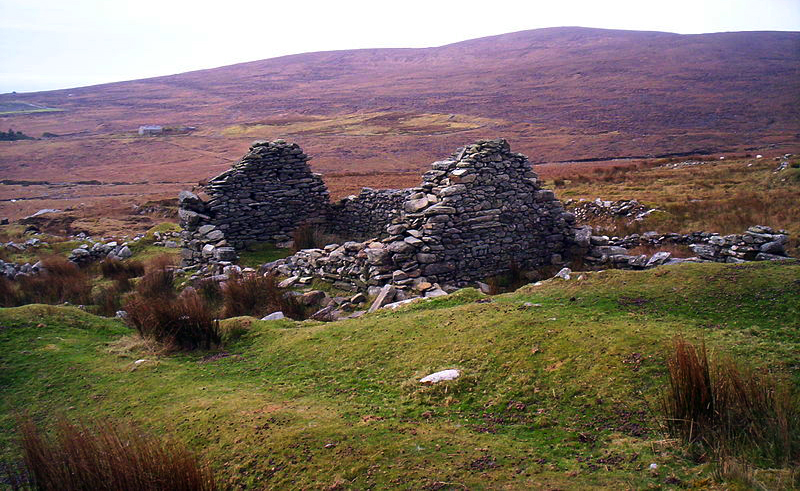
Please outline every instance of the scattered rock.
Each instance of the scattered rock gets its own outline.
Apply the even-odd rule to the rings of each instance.
[[[310,316],[309,319],[318,321],[329,322],[334,322],[340,318],[341,312],[336,309],[336,305],[332,304],[319,310]]]
[[[285,319],[285,316],[282,311],[278,311],[270,314],[260,319],[263,321],[269,321]]]
[[[57,213],[61,213],[62,211],[63,210],[55,209],[42,209],[29,216],[25,217],[25,219],[28,219],[38,217],[45,214]]]
[[[355,304],[359,304],[363,303],[367,301],[367,296],[362,293],[358,293],[349,299],[350,303]]]
[[[398,301],[384,305],[381,309],[387,309],[394,310],[400,307],[423,300],[423,297],[415,297],[407,299]]]
[[[292,287],[299,279],[299,276],[295,275],[288,278],[282,281],[278,284],[278,287],[283,289]]]
[[[374,312],[389,303],[393,300],[396,292],[396,288],[392,284],[388,284],[383,286],[368,311],[370,313]]]
[[[423,384],[435,384],[444,381],[453,380],[461,376],[461,372],[457,369],[449,369],[437,372],[436,372],[425,377],[418,381]]]
[[[554,277],[555,278],[561,278],[565,280],[570,280],[572,276],[570,276],[572,272],[570,268],[565,267],[560,270]]]
[[[307,292],[301,295],[298,300],[302,305],[308,306],[317,305],[321,303],[326,296],[325,292],[318,290],[312,290],[314,291]]]
[[[425,298],[434,298],[448,295],[449,294],[437,285],[434,288],[429,290],[424,293]]]

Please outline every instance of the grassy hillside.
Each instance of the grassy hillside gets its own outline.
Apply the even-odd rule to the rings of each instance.
[[[664,436],[658,422],[658,396],[667,379],[664,359],[674,335],[705,342],[713,353],[728,353],[743,363],[788,377],[797,392],[800,387],[800,263],[784,264],[699,264],[660,268],[643,272],[607,271],[582,275],[583,279],[555,280],[491,298],[470,289],[403,309],[330,324],[238,318],[225,321],[226,351],[161,356],[136,342],[120,321],[92,316],[74,308],[33,305],[0,311],[0,460],[20,459],[14,436],[15,414],[26,409],[38,420],[51,421],[59,411],[71,418],[90,416],[134,421],[155,431],[173,434],[210,460],[224,482],[233,487],[464,489],[547,489],[729,487],[713,481],[708,456]],[[460,379],[433,386],[419,385],[420,377],[449,367],[464,370]],[[769,487],[788,487],[786,471],[757,470],[752,475]]]

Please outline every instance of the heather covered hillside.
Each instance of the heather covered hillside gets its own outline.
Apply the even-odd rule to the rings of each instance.
[[[532,30],[424,49],[369,49],[301,54],[158,78],[39,93],[1,95],[0,102],[13,109],[0,114],[0,120],[30,136],[53,135],[38,141],[2,142],[0,169],[7,180],[34,181],[22,190],[0,184],[0,199],[25,198],[14,203],[2,202],[4,214],[15,217],[58,204],[172,196],[179,189],[224,169],[255,139],[288,138],[301,144],[314,157],[313,168],[323,173],[335,196],[357,192],[358,186],[403,187],[415,184],[419,173],[432,160],[475,138],[505,137],[535,162],[700,153],[715,154],[746,153],[781,154],[796,150],[800,117],[797,113],[800,35],[792,32],[746,32],[691,35],[566,27]],[[136,129],[146,124],[163,126],[164,134],[140,138]],[[54,183],[99,180],[95,187],[54,188]]]

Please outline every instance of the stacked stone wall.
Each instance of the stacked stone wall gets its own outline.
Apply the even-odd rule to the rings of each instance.
[[[182,192],[179,198],[179,213],[183,230],[184,248],[182,252],[185,265],[236,260],[236,252],[251,243],[288,241],[296,227],[306,220],[326,216],[329,204],[328,191],[319,175],[312,173],[307,163],[309,159],[297,145],[278,140],[274,142],[255,142],[246,155],[229,170],[211,179],[206,187],[209,199],[204,202],[192,193]]]
[[[391,283],[402,289],[425,290],[438,283],[460,286],[507,271],[512,268],[531,269],[553,264],[562,265],[574,240],[574,215],[565,211],[551,191],[541,189],[538,179],[525,156],[511,152],[506,140],[483,140],[464,148],[446,160],[433,163],[420,186],[409,191],[396,217],[385,228],[381,237],[364,242],[350,242],[321,249],[303,251],[269,266],[286,275],[310,275],[358,288]]]
[[[383,234],[387,225],[398,215],[406,198],[413,192],[409,189],[395,190],[376,190],[369,188],[363,188],[360,193],[343,199],[331,206],[324,226],[327,232],[354,240],[362,240]]]

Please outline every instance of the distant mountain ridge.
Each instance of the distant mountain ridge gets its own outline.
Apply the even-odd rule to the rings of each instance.
[[[358,172],[370,173],[418,171],[462,145],[479,138],[507,137],[514,150],[527,154],[534,163],[621,157],[766,150],[791,151],[800,147],[800,32],[739,32],[691,35],[569,27],[530,30],[476,39],[438,47],[414,49],[367,49],[305,53],[174,75],[65,90],[0,96],[0,102],[23,101],[65,110],[51,113],[2,116],[12,128],[31,135],[68,133],[57,146],[44,140],[0,151],[0,169],[8,179],[28,179],[32,170],[61,178],[67,167],[76,179],[117,180],[123,168],[127,181],[157,179],[164,182],[198,180],[224,169],[243,154],[251,140],[283,138],[298,142],[314,159],[311,166],[324,173]],[[134,140],[126,139],[142,124],[197,126],[193,135]]]

